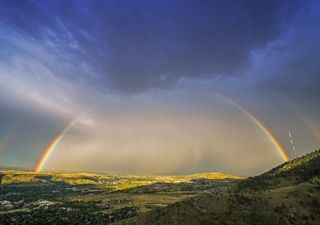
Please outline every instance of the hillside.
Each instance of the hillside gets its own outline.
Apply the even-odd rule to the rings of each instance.
[[[249,178],[245,180],[239,184],[239,188],[244,189],[249,189],[258,190],[267,189],[286,186],[298,184],[309,180],[320,175],[320,150],[318,150],[300,157],[284,163],[259,176]]]
[[[319,171],[320,165],[320,151],[316,151],[283,164],[261,175],[244,180],[228,191],[216,193],[209,193],[201,194],[193,198],[176,203],[164,208],[159,208],[142,215],[121,222],[117,224],[155,225],[153,224],[170,225],[195,225],[199,224],[214,225],[262,225],[307,224],[314,225],[319,224],[320,218],[320,175]]]

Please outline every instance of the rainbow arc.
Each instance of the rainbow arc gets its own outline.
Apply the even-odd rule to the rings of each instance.
[[[61,141],[66,133],[76,124],[77,120],[78,119],[76,119],[72,121],[66,126],[64,128],[51,142],[46,148],[40,159],[37,164],[34,171],[37,173],[41,172],[42,171],[45,164],[50,157],[53,151],[54,151]]]
[[[15,130],[10,131],[12,132],[7,133],[7,135],[1,140],[0,145],[0,153],[4,151],[6,148],[12,141],[16,134]]]
[[[279,141],[276,136],[260,119],[241,105],[228,97],[225,96],[217,93],[213,93],[217,96],[221,97],[226,102],[236,107],[241,111],[245,113],[260,129],[268,138],[275,148],[283,160],[284,161],[288,161],[289,157],[284,148]],[[76,124],[77,120],[78,119],[75,119],[72,121],[66,126],[64,128],[51,142],[46,148],[44,152],[40,158],[35,168],[35,172],[39,173],[40,172],[42,171],[45,164],[50,157],[52,153],[56,148],[62,140],[65,134]]]
[[[281,157],[285,162],[289,160],[289,157],[286,151],[277,138],[275,134],[256,116],[241,105],[228,97],[225,96],[220,94],[215,93],[215,95],[216,95],[222,98],[228,103],[237,107],[238,109],[246,114],[260,129],[268,138],[275,148]]]

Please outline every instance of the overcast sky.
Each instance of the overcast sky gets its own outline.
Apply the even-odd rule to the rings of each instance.
[[[227,96],[253,113],[276,135],[290,157],[294,157],[287,131],[292,132],[299,156],[320,147],[320,62],[320,1],[273,0],[263,1],[188,1],[144,1],[140,0],[126,1],[43,1],[0,1],[0,165],[34,168],[46,147],[73,119],[78,118],[78,122],[67,133],[45,165],[45,169],[103,171],[118,171],[151,174],[181,174],[214,171],[222,171],[244,176],[256,174],[283,162],[279,154],[268,138],[247,115],[215,93]]]

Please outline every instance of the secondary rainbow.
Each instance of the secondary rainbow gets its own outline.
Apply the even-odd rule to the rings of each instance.
[[[6,135],[0,143],[0,153],[11,143],[13,138],[14,138],[15,134],[16,134],[15,129],[13,130]]]
[[[296,114],[299,120],[311,135],[317,143],[320,143],[320,132],[317,128],[312,122],[302,115],[297,113]]]
[[[72,128],[77,121],[76,119],[72,121],[66,126],[64,128],[51,142],[46,148],[40,159],[37,164],[34,171],[37,173],[41,172],[46,162],[52,153],[61,141],[66,133]]]
[[[281,157],[285,162],[289,160],[289,157],[284,148],[281,144],[277,138],[267,126],[256,116],[252,113],[251,113],[241,105],[236,102],[228,97],[225,96],[220,94],[215,93],[215,95],[222,97],[225,101],[235,106],[247,115],[263,132],[268,138],[274,146],[277,151]]]

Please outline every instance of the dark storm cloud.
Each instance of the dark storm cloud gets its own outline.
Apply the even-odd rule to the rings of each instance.
[[[262,91],[276,92],[281,94],[292,102],[301,103],[299,108],[311,108],[319,113],[320,109],[317,104],[320,96],[320,90],[319,86],[320,82],[320,66],[319,62],[320,54],[320,47],[319,43],[320,35],[319,25],[320,19],[320,3],[315,1],[314,4],[307,5],[296,19],[294,26],[291,29],[281,40],[276,41],[259,53],[260,55],[255,63],[257,64],[256,69],[254,73],[259,74],[260,78],[257,86]]]
[[[64,63],[68,63],[68,68],[58,73],[66,78],[73,79],[99,86],[103,89],[111,89],[126,92],[138,92],[155,87],[167,87],[174,83],[182,77],[215,76],[224,75],[238,75],[247,66],[250,53],[253,49],[263,47],[271,41],[278,38],[287,27],[288,22],[294,17],[299,8],[299,4],[294,1],[277,1],[272,1],[2,1],[0,9],[1,21],[32,41],[42,43],[51,54],[57,56]],[[86,73],[78,66],[82,64],[88,65],[92,74]],[[58,66],[43,62],[51,70],[59,70]]]

